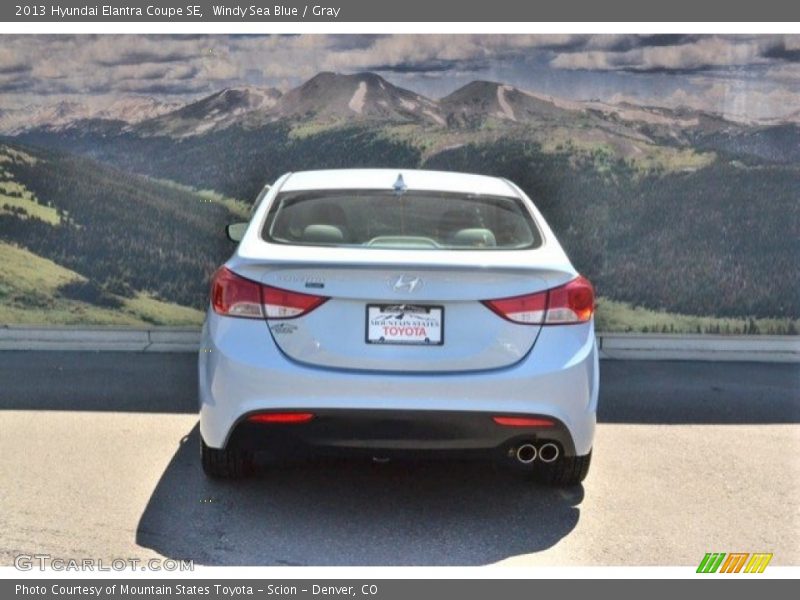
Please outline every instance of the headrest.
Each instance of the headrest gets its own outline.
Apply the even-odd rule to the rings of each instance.
[[[302,240],[307,242],[327,244],[339,244],[344,242],[344,232],[338,227],[333,225],[323,224],[312,224],[305,227],[302,237]]]
[[[496,238],[492,231],[484,228],[468,228],[457,231],[451,238],[451,243],[455,246],[484,247],[492,247],[496,246]]]

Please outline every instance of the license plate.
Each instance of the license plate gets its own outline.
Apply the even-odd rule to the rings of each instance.
[[[439,306],[402,305],[367,305],[367,321],[366,342],[373,344],[441,345],[443,341],[443,320],[444,308]]]

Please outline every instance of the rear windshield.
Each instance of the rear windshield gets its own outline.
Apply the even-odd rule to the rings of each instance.
[[[528,211],[519,199],[508,197],[432,192],[405,192],[399,195],[391,191],[351,190],[283,192],[275,200],[265,222],[261,237],[270,242],[287,244],[378,248],[495,250],[532,248],[541,245],[541,236]]]

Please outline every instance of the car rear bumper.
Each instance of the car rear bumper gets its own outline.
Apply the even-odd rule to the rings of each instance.
[[[548,442],[556,443],[563,454],[574,455],[573,439],[563,424],[551,418],[552,425],[534,427],[500,426],[492,420],[491,416],[481,412],[324,409],[320,410],[306,409],[314,416],[309,422],[287,424],[251,422],[246,414],[236,422],[227,441],[226,448],[251,451],[266,450],[278,455],[357,453],[390,457],[394,456],[446,454],[477,455],[496,454],[497,458],[512,458],[517,447],[524,443],[542,444]]]
[[[312,367],[295,362],[277,348],[265,323],[219,316],[211,312],[204,326],[199,361],[200,432],[207,446],[221,449],[231,444],[254,448],[365,450],[372,454],[410,453],[416,450],[431,451],[502,452],[517,440],[554,439],[566,456],[588,454],[593,442],[598,389],[598,363],[593,324],[544,327],[533,349],[513,365],[498,369],[464,373],[408,373],[344,370]],[[244,418],[258,411],[305,410],[318,416],[308,424],[251,426]],[[496,425],[491,416],[527,415],[551,417],[557,424],[547,432]]]

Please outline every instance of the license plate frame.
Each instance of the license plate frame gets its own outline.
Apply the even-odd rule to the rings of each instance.
[[[441,305],[398,303],[366,304],[365,313],[365,328],[364,339],[367,344],[374,345],[407,346],[438,347],[444,345],[445,323],[445,308]],[[374,322],[375,319],[400,312],[409,313],[413,316],[402,318],[404,324],[399,327],[431,327],[433,323],[424,323],[429,319],[435,320],[438,315],[438,340],[435,336],[426,338],[404,339],[395,336],[388,340],[385,336],[371,335],[371,332],[382,326]]]

